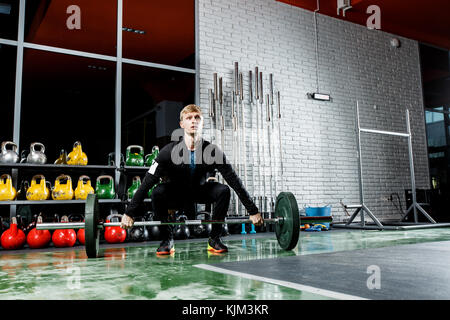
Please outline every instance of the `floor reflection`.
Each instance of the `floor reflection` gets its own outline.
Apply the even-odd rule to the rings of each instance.
[[[0,299],[183,299],[241,299],[254,300],[274,299],[278,300],[299,299],[322,299],[323,297],[271,284],[203,270],[193,267],[197,264],[210,264],[226,262],[265,259],[348,250],[362,249],[422,242],[450,240],[450,228],[403,231],[366,231],[301,233],[299,245],[293,250],[288,252],[280,249],[277,240],[270,234],[266,237],[223,238],[229,248],[229,253],[219,254],[208,252],[206,242],[188,242],[176,241],[174,254],[166,256],[155,255],[157,244],[116,248],[102,248],[98,259],[87,259],[83,246],[72,250],[27,252],[11,254],[4,252],[0,255]]]

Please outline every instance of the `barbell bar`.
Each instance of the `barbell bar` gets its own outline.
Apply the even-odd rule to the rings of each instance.
[[[292,193],[288,192],[281,192],[277,198],[275,206],[275,218],[263,219],[266,224],[275,224],[275,233],[280,247],[286,250],[292,250],[298,244],[300,229],[300,221],[303,223],[326,222],[332,222],[331,216],[310,217],[300,217],[296,199]],[[100,230],[106,227],[120,227],[121,222],[108,222],[104,223],[99,220],[99,208],[97,196],[94,194],[89,194],[86,200],[85,209],[85,222],[51,223],[39,223],[35,225],[37,230],[76,229],[85,229],[85,247],[88,258],[97,258],[99,255],[99,246]],[[233,224],[252,223],[250,219],[230,219],[226,218],[223,220],[188,220],[176,222],[146,221],[138,221],[134,222],[133,226],[152,226],[175,225],[225,224]]]

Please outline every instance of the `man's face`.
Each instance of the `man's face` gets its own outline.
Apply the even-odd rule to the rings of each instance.
[[[203,118],[201,114],[197,112],[191,112],[183,115],[183,119],[180,123],[180,127],[184,129],[185,133],[192,135],[201,133],[203,125]]]

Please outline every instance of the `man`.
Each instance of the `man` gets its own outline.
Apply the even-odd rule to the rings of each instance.
[[[168,220],[168,209],[187,208],[197,202],[202,203],[208,202],[215,203],[213,214],[213,220],[225,220],[230,201],[230,188],[226,185],[215,182],[206,182],[206,176],[217,169],[222,175],[229,186],[233,188],[250,215],[250,219],[255,226],[259,226],[263,224],[262,216],[222,151],[215,145],[201,138],[203,123],[203,117],[200,107],[190,103],[180,113],[180,126],[184,131],[180,140],[171,142],[162,149],[146,174],[141,185],[136,192],[121,220],[121,227],[125,229],[131,228],[134,222],[133,218],[139,206],[143,201],[148,191],[164,177],[166,182],[162,183],[155,187],[151,195],[154,212],[157,220],[165,222]],[[166,255],[174,252],[173,226],[160,226],[162,241],[156,253],[160,255]],[[222,230],[222,224],[212,224],[212,228],[208,242],[208,250],[213,252],[220,253],[228,251],[227,246],[222,241],[220,237]]]

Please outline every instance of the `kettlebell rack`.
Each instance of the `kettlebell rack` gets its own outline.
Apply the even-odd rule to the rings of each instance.
[[[121,190],[121,184],[126,188],[126,178],[129,173],[135,173],[139,174],[144,173],[150,168],[146,167],[142,167],[124,166],[122,163],[120,167],[113,165],[85,165],[87,166],[75,165],[47,164],[11,163],[2,163],[0,166],[0,173],[12,172],[16,171],[16,176],[19,171],[22,173],[35,172],[57,175],[63,172],[71,174],[80,175],[89,174],[86,172],[93,173],[99,176],[108,173],[114,174],[117,170],[121,172],[115,199],[100,199],[97,201],[101,204],[125,204],[130,201],[126,198],[126,190]],[[0,201],[0,206],[33,205],[56,205],[79,204],[85,204],[85,200],[12,200],[8,201]],[[145,199],[144,202],[151,202],[151,199]],[[16,180],[16,190],[19,183]]]

